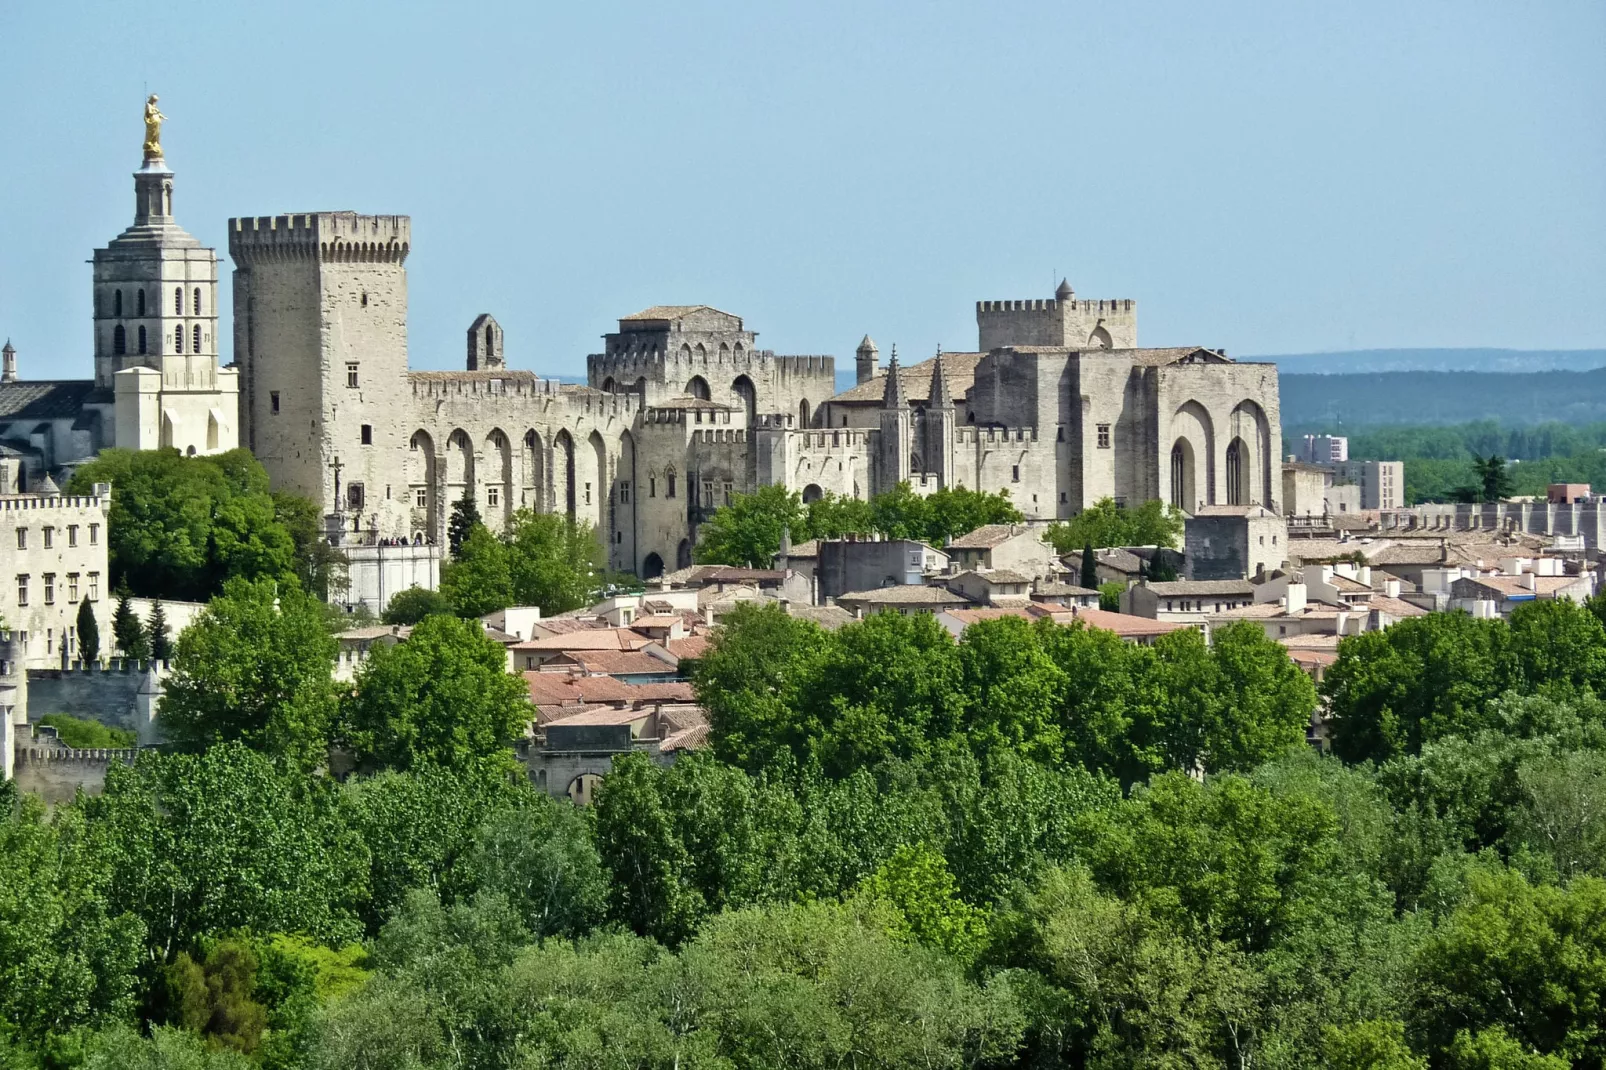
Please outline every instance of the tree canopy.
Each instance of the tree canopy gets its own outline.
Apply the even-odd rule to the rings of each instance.
[[[187,457],[170,448],[142,451],[108,449],[75,471],[66,491],[86,495],[95,482],[114,485],[107,535],[111,585],[145,596],[205,602],[230,578],[310,579],[329,570],[318,549],[315,506],[292,497],[270,493],[266,471],[246,448],[211,456]]]
[[[1184,517],[1180,511],[1158,500],[1151,500],[1134,507],[1117,504],[1113,498],[1106,497],[1099,500],[1070,519],[1049,525],[1047,539],[1061,555],[1077,553],[1087,547],[1100,548],[1134,546],[1153,546],[1176,549],[1183,533]]]

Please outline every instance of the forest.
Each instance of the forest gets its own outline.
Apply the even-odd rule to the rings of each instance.
[[[713,726],[712,747],[664,768],[637,754],[619,761],[586,810],[535,792],[510,750],[533,712],[476,623],[428,615],[405,645],[378,649],[350,688],[333,685],[317,600],[237,578],[179,641],[168,705],[176,745],[111,770],[104,793],[54,809],[8,792],[0,825],[0,1068],[184,1068],[823,1067],[1600,1068],[1606,1059],[1606,809],[1606,604],[1531,603],[1506,622],[1439,613],[1346,640],[1319,690],[1253,625],[1129,646],[1107,632],[1008,618],[976,624],[957,643],[928,616],[878,615],[829,633],[771,607],[735,611],[693,673]],[[1331,709],[1325,754],[1305,742],[1318,700]],[[331,745],[356,755],[357,772],[339,781],[322,767]]]

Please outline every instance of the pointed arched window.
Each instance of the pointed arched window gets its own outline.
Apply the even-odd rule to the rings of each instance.
[[[142,288],[136,292],[136,314],[140,317],[144,317],[146,313],[146,295]]]
[[[137,350],[138,354],[143,355],[147,354],[147,329],[145,325],[140,325],[137,330]]]
[[[113,317],[120,318],[123,314],[123,295],[121,289],[114,291],[113,304]]]
[[[112,339],[113,351],[114,355],[123,355],[126,351],[126,334],[123,325],[119,324],[114,327]]]

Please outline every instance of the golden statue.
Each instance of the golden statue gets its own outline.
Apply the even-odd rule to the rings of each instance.
[[[160,142],[161,123],[167,118],[157,108],[158,96],[152,93],[145,106],[144,117],[145,129],[144,156],[146,160],[162,159],[163,153]]]

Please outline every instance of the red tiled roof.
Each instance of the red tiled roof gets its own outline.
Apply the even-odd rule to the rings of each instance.
[[[574,661],[588,672],[612,674],[659,674],[675,672],[675,665],[653,655],[638,651],[599,651],[574,651],[565,653],[565,659]]]
[[[624,628],[609,628],[577,631],[564,634],[538,637],[515,644],[513,650],[528,652],[564,652],[580,650],[633,650],[645,645],[652,640]]]
[[[702,657],[706,652],[710,644],[709,638],[705,635],[697,635],[676,639],[667,640],[661,645],[673,656],[678,659],[694,659]]]

